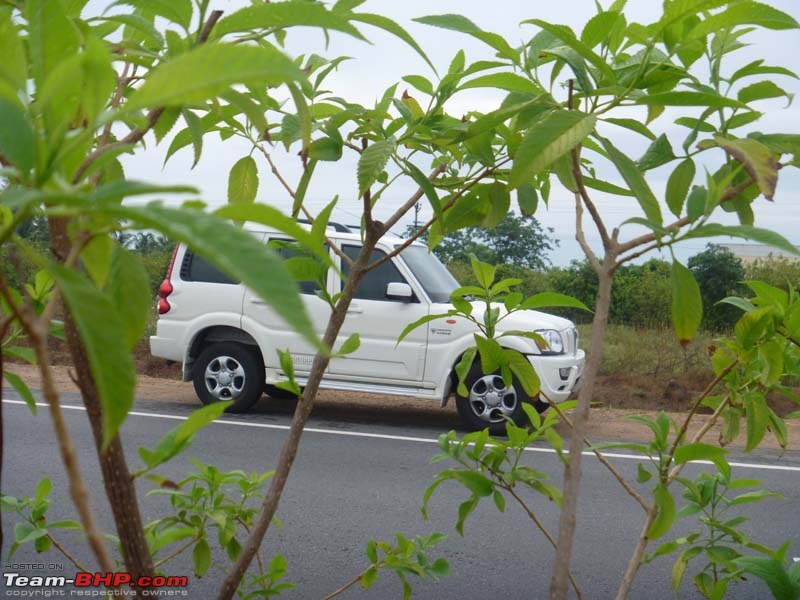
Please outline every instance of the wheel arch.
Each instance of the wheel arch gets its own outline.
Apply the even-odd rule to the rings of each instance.
[[[205,348],[214,343],[221,342],[232,342],[254,347],[257,356],[262,365],[264,361],[258,344],[253,336],[240,328],[224,325],[213,325],[205,328],[197,332],[187,347],[183,368],[183,381],[190,381],[192,377],[192,370],[195,360]]]

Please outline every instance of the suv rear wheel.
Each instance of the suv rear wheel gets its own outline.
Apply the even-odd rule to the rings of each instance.
[[[488,427],[491,435],[504,435],[506,431],[505,427],[508,417],[519,426],[527,424],[527,419],[522,406],[523,402],[531,403],[541,413],[549,406],[537,400],[533,402],[515,377],[510,386],[506,386],[500,373],[484,374],[479,361],[471,367],[464,383],[469,393],[466,397],[456,394],[456,407],[462,422],[471,430],[480,430]]]
[[[193,381],[196,393],[203,404],[221,401],[234,401],[226,412],[246,412],[257,402],[263,392],[265,372],[260,359],[256,353],[244,345],[232,342],[223,342],[214,344],[204,349],[194,363],[193,374]]]

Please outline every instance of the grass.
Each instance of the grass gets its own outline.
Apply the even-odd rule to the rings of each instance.
[[[643,328],[621,325],[608,325],[599,375],[624,374],[634,376],[650,377],[663,381],[674,379],[684,380],[700,376],[707,378],[711,370],[708,346],[714,343],[714,335],[702,332],[684,349],[678,342],[673,331],[667,328]],[[584,350],[589,347],[591,325],[578,325],[581,339],[580,345]]]

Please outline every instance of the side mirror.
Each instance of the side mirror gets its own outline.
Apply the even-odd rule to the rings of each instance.
[[[386,297],[391,300],[397,300],[406,302],[410,302],[413,297],[413,293],[409,284],[402,282],[391,282],[387,284]]]

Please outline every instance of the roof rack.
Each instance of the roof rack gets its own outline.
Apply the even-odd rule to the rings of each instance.
[[[329,221],[327,226],[333,228],[336,232],[345,233],[352,233],[352,230],[348,226],[335,222]],[[298,219],[297,222],[303,224],[312,224],[308,219]]]

